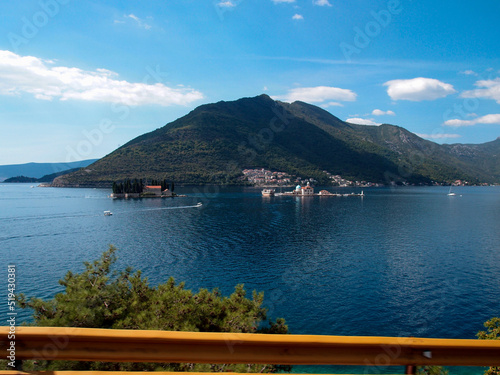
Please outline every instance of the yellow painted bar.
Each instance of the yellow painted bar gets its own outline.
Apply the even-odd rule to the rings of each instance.
[[[142,371],[138,372],[120,371],[36,371],[30,372],[18,371],[0,370],[0,375],[81,375],[85,374],[88,375],[143,375],[147,374],[156,375],[187,375],[185,374],[194,375],[214,375],[214,372],[158,372],[160,371],[148,372]],[[223,375],[240,375],[243,373],[225,372],[224,371]],[[305,374],[293,373],[293,375],[313,375],[309,373]],[[334,374],[320,374],[323,375],[336,375]],[[347,375],[345,374],[337,374],[340,375]],[[392,375],[398,375],[396,374],[389,374]],[[383,373],[378,375],[384,375]],[[356,375],[354,374],[348,374],[351,375]]]
[[[327,365],[436,365],[459,366],[500,366],[500,340],[470,340],[382,337],[240,334],[236,333],[210,333],[155,331],[36,327],[16,327],[16,359],[36,359],[129,362],[176,362],[199,363],[239,363]],[[8,327],[0,327],[0,350],[5,353],[8,343],[7,337]]]
[[[214,375],[214,372],[161,372],[157,371],[149,372],[142,371],[138,372],[120,371],[36,371],[30,372],[18,371],[0,370],[0,375],[84,375],[82,374],[91,375],[143,375],[147,374],[156,375],[187,375],[185,374],[194,375]],[[224,375],[241,375],[242,373],[227,372],[223,372]],[[305,374],[293,373],[293,375],[314,375],[309,373]],[[334,374],[320,374],[323,375],[336,375]],[[347,375],[345,374],[337,374],[340,375]],[[396,374],[389,374],[392,375],[398,375]],[[348,374],[351,375],[356,375],[354,374]],[[385,375],[383,374],[377,374],[380,375]]]

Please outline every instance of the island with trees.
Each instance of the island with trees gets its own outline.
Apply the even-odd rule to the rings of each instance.
[[[153,198],[157,197],[162,198],[180,196],[174,193],[174,182],[168,183],[166,179],[162,180],[157,180],[155,179],[148,181],[144,179],[126,179],[125,181],[119,182],[113,182],[112,187],[112,191],[111,198]]]

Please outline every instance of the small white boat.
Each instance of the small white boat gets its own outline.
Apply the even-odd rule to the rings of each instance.
[[[449,191],[447,195],[450,196],[455,196],[456,194],[455,193],[450,190],[452,190],[452,186],[451,185]]]
[[[198,202],[196,205],[196,207],[198,207],[202,206],[202,202]]]
[[[275,194],[275,190],[273,189],[263,189],[261,193],[262,193],[263,196],[274,196]]]
[[[104,211],[104,216],[112,216],[113,215],[111,211]]]

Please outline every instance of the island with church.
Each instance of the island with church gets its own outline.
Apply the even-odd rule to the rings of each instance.
[[[322,190],[315,194],[314,188],[307,182],[306,186],[297,185],[295,189],[291,191],[285,192],[278,192],[274,189],[268,188],[262,190],[262,196],[293,196],[300,197],[323,196],[348,197],[358,196],[360,197],[364,197],[364,192],[358,193],[346,193],[342,194],[338,193],[333,193],[327,190]]]
[[[174,191],[175,186],[173,182],[169,183],[165,180],[151,180],[148,184],[146,179],[136,179],[132,180],[128,179],[122,182],[113,182],[111,198],[120,198],[124,199],[133,198],[167,198],[180,197]]]

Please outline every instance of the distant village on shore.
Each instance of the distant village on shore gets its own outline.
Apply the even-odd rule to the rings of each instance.
[[[245,169],[242,171],[246,181],[253,185],[261,187],[290,187],[299,184],[306,185],[307,183],[314,184],[318,182],[312,178],[306,178],[296,177],[286,173],[287,172],[273,171],[267,170],[263,168],[259,169]],[[347,187],[364,187],[383,186],[383,184],[378,184],[365,181],[351,181],[343,178],[339,175],[333,175],[325,171],[324,171],[330,179],[332,186]]]
[[[243,180],[255,186],[262,187],[292,187],[298,184],[305,185],[308,183],[315,184],[318,182],[312,178],[304,178],[293,176],[285,172],[268,170],[264,168],[259,168],[257,169],[244,169],[242,172],[244,176]],[[334,175],[326,171],[322,171],[330,178],[331,186],[344,187],[360,187],[364,188],[385,186],[384,184],[365,181],[354,181],[348,180],[339,175]],[[463,186],[478,185],[478,184],[472,184],[465,180],[457,179],[450,184],[453,186]],[[451,185],[440,182],[436,182],[432,184],[436,186]],[[479,184],[479,185],[486,186],[491,185],[487,183]],[[403,185],[409,185],[408,183],[402,182]]]

